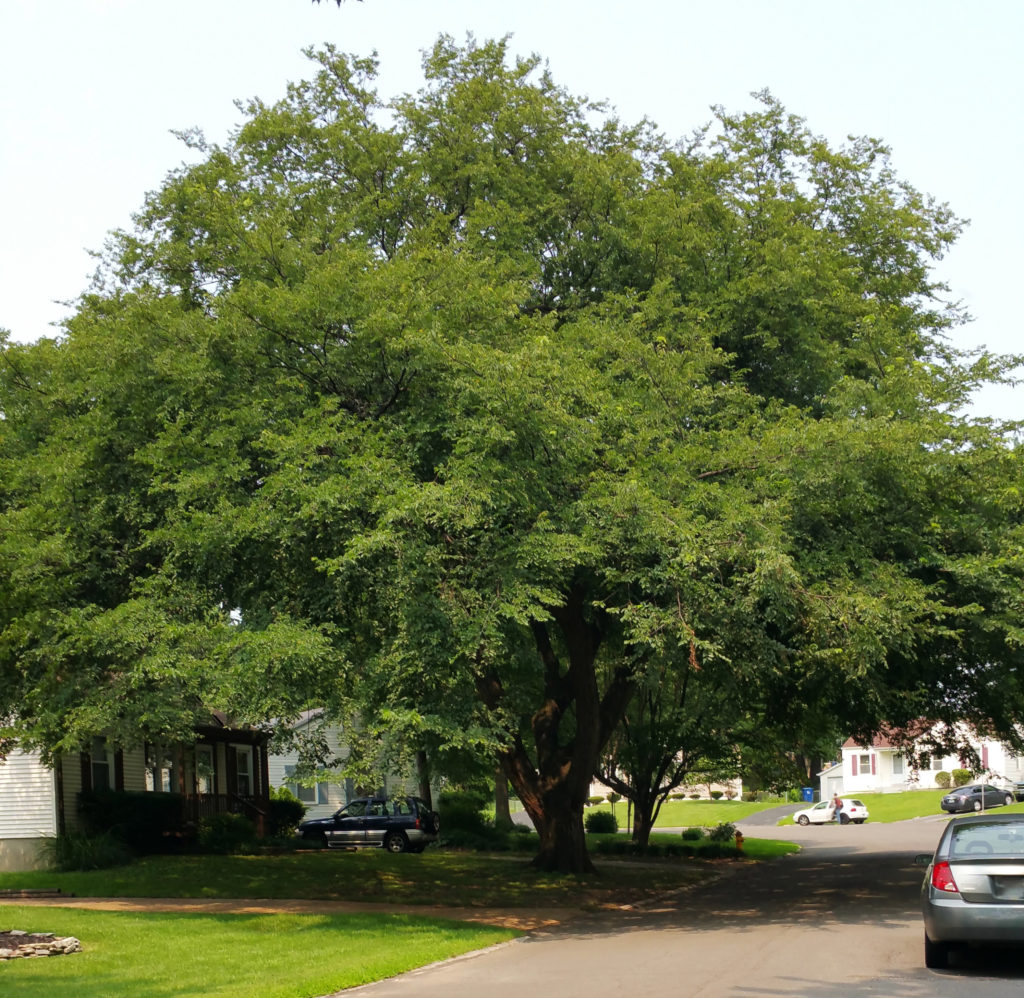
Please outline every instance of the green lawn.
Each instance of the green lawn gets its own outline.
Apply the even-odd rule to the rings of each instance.
[[[940,806],[940,802],[946,791],[936,788],[924,790],[918,790],[887,794],[875,793],[851,793],[849,797],[859,799],[868,809],[870,822],[880,823],[906,820],[943,813]],[[1008,812],[1024,813],[1024,803],[996,808],[999,813]],[[779,820],[780,825],[793,822],[791,816]]]
[[[0,963],[0,993],[6,998],[193,998],[309,998],[388,977],[433,962],[520,936],[515,930],[396,914],[320,915],[211,915],[164,913],[119,913],[4,905],[0,911],[5,926],[75,936],[82,942],[83,952],[66,956]]]
[[[611,900],[630,904],[711,876],[709,865],[692,860],[638,867],[609,857],[595,856],[599,877],[576,877],[541,873],[532,868],[529,855],[443,851],[431,849],[420,855],[392,855],[382,850],[313,852],[267,856],[151,856],[126,866],[89,872],[0,874],[0,888],[55,887],[78,896],[134,897],[293,898],[455,906],[534,907],[579,907]]]
[[[734,822],[741,821],[755,813],[777,807],[785,801],[755,802],[721,800],[717,801],[669,800],[661,807],[655,827],[677,827],[700,826],[712,827],[723,822]],[[622,828],[626,826],[627,808],[624,801],[614,805],[602,804],[587,809],[587,814],[592,810],[613,811]]]

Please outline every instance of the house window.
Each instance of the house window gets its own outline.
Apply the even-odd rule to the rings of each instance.
[[[213,750],[211,746],[201,746],[196,747],[196,789],[199,794],[209,795],[215,793],[215,775]]]
[[[234,747],[236,763],[236,793],[242,797],[248,797],[252,795],[253,782],[252,751],[250,747],[239,747]]]
[[[101,791],[113,789],[114,784],[113,775],[113,760],[105,741],[100,738],[94,738],[91,747],[90,755],[91,771],[91,782],[93,790]]]
[[[892,772],[894,776],[900,776],[904,775],[905,769],[904,757],[901,755],[894,755],[892,758]]]
[[[308,804],[327,804],[327,782],[318,782],[314,786],[302,784],[292,778],[286,784],[289,790],[302,802]],[[294,777],[296,765],[285,765],[285,777]]]
[[[859,772],[863,774],[869,774],[871,771],[871,758],[870,754],[861,754],[859,757]]]
[[[168,793],[178,791],[177,776],[175,763],[171,752],[159,745],[147,743],[145,747],[146,763],[145,784],[147,791]]]
[[[918,768],[923,771],[932,769],[932,758],[926,754],[921,756],[920,756]]]

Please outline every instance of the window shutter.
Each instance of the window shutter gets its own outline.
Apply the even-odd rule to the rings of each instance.
[[[876,776],[877,772],[877,758],[876,754],[872,754],[870,758],[871,762],[871,774]]]
[[[328,802],[327,791],[327,782],[318,782],[317,787],[317,804],[325,804]]]
[[[852,775],[854,776],[858,775],[858,756],[856,755],[851,756],[852,768]]]
[[[982,767],[987,770],[989,767],[989,749],[988,745],[983,745],[981,755]]]

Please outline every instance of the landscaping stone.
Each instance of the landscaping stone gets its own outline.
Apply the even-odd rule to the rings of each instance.
[[[0,961],[21,958],[30,958],[56,956],[81,951],[82,947],[78,939],[74,937],[57,937],[52,933],[29,933],[22,930],[13,929],[0,932]]]

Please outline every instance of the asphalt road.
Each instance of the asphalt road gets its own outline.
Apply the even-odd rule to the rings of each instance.
[[[918,899],[922,870],[914,865],[914,854],[931,851],[940,835],[942,817],[891,824],[771,828],[770,835],[800,841],[803,852],[769,864],[731,866],[720,880],[695,892],[682,894],[649,911],[590,914],[509,944],[343,993],[361,998],[479,998],[523,998],[683,996],[687,998],[750,998],[756,996],[931,998],[1019,998],[1024,984],[1024,954],[966,954],[944,973],[925,970]],[[746,835],[766,836],[770,831],[762,826],[740,826]]]

